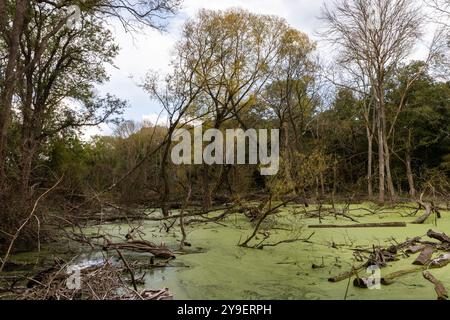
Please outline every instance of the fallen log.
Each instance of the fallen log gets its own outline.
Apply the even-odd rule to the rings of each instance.
[[[383,285],[389,285],[393,283],[394,283],[394,279],[408,274],[417,272],[422,270],[424,268],[420,267],[416,267],[414,268],[406,269],[393,272],[385,276],[380,279],[380,283]],[[377,283],[374,283],[373,279],[367,278],[360,278],[358,277],[354,279],[353,284],[355,287],[364,288],[369,288]]]
[[[437,293],[437,299],[440,300],[447,300],[448,298],[448,294],[443,284],[433,276],[430,272],[426,271],[422,271],[424,272],[422,273],[424,278],[434,284],[436,293]]]
[[[427,236],[429,237],[438,240],[442,242],[449,243],[450,245],[450,237],[448,236],[444,233],[439,233],[434,231],[430,229],[429,231],[428,229]]]
[[[394,279],[408,274],[417,272],[422,270],[422,267],[416,267],[414,268],[406,269],[393,272],[381,278],[381,284],[385,285],[389,285],[393,283],[394,283]]]
[[[435,259],[431,260],[430,264],[429,262],[429,267],[432,268],[440,268],[445,266],[450,263],[450,253],[445,253],[447,254],[444,254]]]
[[[358,271],[362,269],[367,265],[365,264],[363,264],[347,272],[342,273],[336,276],[328,278],[328,281],[331,282],[338,282],[348,278],[356,274],[357,274]]]
[[[340,225],[330,224],[310,225],[307,227],[311,228],[366,228],[387,227],[406,227],[406,223],[404,222],[385,222],[383,223],[366,223],[356,224]]]
[[[386,251],[396,254],[398,251],[401,251],[406,248],[409,248],[416,245],[416,243],[420,242],[421,237],[413,237],[415,238],[408,239],[405,241],[401,243],[398,243],[387,248]],[[418,250],[415,252],[419,251],[421,250]]]
[[[409,253],[413,254],[423,250],[426,246],[427,245],[421,244],[419,245],[415,245],[410,247],[406,249],[406,252]]]
[[[148,241],[137,240],[135,241],[131,241],[123,243],[107,243],[104,247],[105,250],[114,249],[134,251],[143,252],[148,252],[159,258],[168,259],[175,258],[174,253],[169,249],[163,245],[159,246],[153,243]]]
[[[434,248],[430,246],[425,246],[425,247],[421,252],[420,254],[413,263],[415,265],[426,265],[431,259],[432,255],[434,251]]]

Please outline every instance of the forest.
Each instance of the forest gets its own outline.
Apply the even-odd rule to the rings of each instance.
[[[158,121],[138,121],[123,117],[130,103],[114,92],[103,95],[96,89],[110,80],[109,69],[121,51],[111,24],[119,25],[130,37],[144,29],[166,32],[185,4],[179,0],[0,0],[0,299],[119,299],[123,300],[222,299],[447,299],[450,286],[450,203],[450,0],[335,0],[322,3],[319,19],[322,28],[313,35],[294,28],[285,18],[231,6],[225,10],[201,9],[182,23],[171,56],[168,74],[149,69],[139,86],[159,109]],[[261,162],[175,163],[176,133],[181,129],[193,134],[199,126],[225,134],[229,129],[278,131],[278,144],[269,139],[269,150],[279,150],[279,168],[274,175],[265,175]],[[107,123],[112,132],[85,137],[84,131]],[[217,140],[217,136],[202,137],[200,147]],[[254,159],[254,152],[243,153],[244,160]],[[243,138],[246,146],[252,145],[249,136]]]

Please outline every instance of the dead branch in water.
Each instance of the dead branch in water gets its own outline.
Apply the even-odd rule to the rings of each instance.
[[[423,267],[416,267],[414,268],[406,269],[393,272],[381,278],[381,284],[385,285],[389,285],[393,283],[394,283],[395,279],[405,275],[421,271],[422,269],[423,271]]]
[[[404,222],[387,222],[383,223],[368,223],[356,224],[340,225],[330,224],[312,225],[307,226],[310,228],[366,228],[387,227],[406,227],[406,223]]]
[[[127,270],[120,266],[112,265],[109,261],[105,261],[99,265],[78,269],[80,278],[78,285],[72,282],[74,274],[66,271],[73,267],[67,263],[58,263],[40,276],[39,281],[32,279],[34,283],[21,292],[13,291],[17,299],[22,300],[34,300],[38,299],[47,300],[149,300],[165,300],[172,299],[173,296],[167,288],[155,290],[149,289],[145,289],[139,292],[134,284],[132,289],[122,280],[121,275]],[[67,285],[72,283],[72,286]]]
[[[428,271],[423,271],[423,277],[429,281],[434,284],[436,293],[437,293],[437,299],[440,300],[446,300],[448,299],[448,295],[447,291],[442,283],[438,280]]]
[[[130,276],[134,290],[136,291],[138,290],[137,288],[136,281],[134,276],[134,272],[131,269],[127,261],[124,257],[119,249],[116,249],[116,251],[118,254],[121,260],[122,260],[130,275]]]
[[[448,236],[444,233],[439,233],[434,231],[430,229],[429,231],[428,229],[427,235],[428,237],[439,240],[439,241],[450,244],[450,237]]]
[[[434,249],[432,246],[425,246],[419,255],[413,263],[415,265],[426,265],[431,259]]]
[[[0,272],[2,272],[4,267],[5,266],[10,254],[15,242],[20,234],[22,230],[35,215],[35,212],[37,208],[39,201],[54,189],[55,189],[62,180],[64,176],[64,174],[54,185],[39,196],[35,202],[32,209],[30,213],[23,223],[20,226],[15,233],[9,245],[0,267]]]
[[[440,212],[437,209],[433,204],[433,203],[424,202],[422,199],[423,195],[423,192],[420,196],[419,200],[417,200],[418,205],[419,203],[419,208],[421,207],[425,209],[425,213],[414,221],[411,223],[416,224],[421,224],[425,222],[431,215],[433,213],[435,213],[437,218],[440,218],[441,216]]]
[[[256,236],[263,221],[270,215],[276,213],[278,209],[284,206],[288,203],[292,201],[294,199],[288,199],[277,205],[271,208],[269,204],[269,209],[263,212],[259,211],[258,214],[259,218],[251,235],[247,237],[247,239],[243,242],[239,244],[239,246],[244,247],[248,247],[248,243]],[[271,204],[271,196],[269,196],[264,203],[264,205],[260,205],[259,208],[263,209],[267,204],[267,203]]]
[[[175,254],[169,249],[163,245],[159,246],[149,241],[141,240],[134,240],[136,241],[131,241],[123,243],[112,243],[110,242],[103,246],[104,250],[113,249],[115,250],[120,249],[134,251],[142,252],[146,252],[150,253],[159,258],[167,259],[171,258],[175,258]]]
[[[274,247],[280,244],[287,243],[299,242],[300,241],[305,242],[309,242],[309,241],[315,233],[316,232],[312,232],[307,238],[299,238],[283,240],[279,241],[275,243],[263,244],[262,242],[254,247],[258,249],[262,249],[265,247]],[[265,239],[267,239],[266,237]]]

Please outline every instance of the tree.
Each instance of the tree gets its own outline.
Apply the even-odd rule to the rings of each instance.
[[[124,102],[110,95],[103,97],[96,96],[94,86],[109,79],[105,70],[105,63],[111,63],[118,49],[112,40],[112,35],[105,27],[105,23],[112,18],[117,18],[128,31],[143,25],[159,29],[164,28],[164,19],[173,14],[179,4],[178,0],[154,0],[132,2],[117,0],[74,1],[68,0],[55,1],[49,0],[10,0],[1,2],[0,9],[0,76],[0,183],[2,210],[0,219],[5,230],[13,231],[33,201],[35,187],[46,181],[45,177],[32,177],[33,164],[41,153],[41,146],[55,135],[62,135],[67,132],[77,131],[86,126],[94,126],[109,120],[124,108]],[[72,4],[81,6],[80,28],[73,28],[67,22],[75,13],[69,9]]]
[[[335,9],[329,9],[326,5],[323,10],[323,18],[327,24],[326,38],[340,48],[339,64],[345,64],[355,60],[369,80],[376,108],[376,121],[378,144],[379,196],[380,203],[385,201],[385,183],[387,182],[388,190],[392,198],[395,194],[390,165],[390,152],[388,144],[388,132],[386,114],[385,92],[386,84],[400,62],[408,56],[418,38],[421,36],[421,29],[423,16],[419,8],[413,0],[341,0],[335,3]]]
[[[21,54],[23,58],[19,60],[18,67],[23,70],[23,78],[17,79],[17,93],[19,105],[19,111],[16,115],[20,122],[21,129],[20,182],[22,186],[21,191],[26,196],[28,189],[32,163],[41,143],[47,139],[63,130],[72,130],[86,126],[94,126],[104,122],[113,115],[121,112],[125,103],[111,96],[102,99],[95,96],[94,89],[94,83],[102,83],[108,79],[104,67],[104,63],[111,63],[117,52],[117,46],[113,43],[111,33],[104,29],[101,23],[97,19],[88,17],[82,22],[82,26],[79,30],[66,28],[62,30],[53,38],[47,40],[43,39],[59,17],[44,9],[40,9],[33,17],[33,22],[29,22],[23,33],[23,43],[21,47]],[[40,47],[46,40],[46,50],[36,60],[35,48]]]
[[[48,43],[58,36],[59,32],[65,28],[67,20],[75,13],[66,9],[73,5],[79,5],[83,13],[96,17],[102,21],[113,18],[117,18],[127,30],[134,30],[139,26],[145,25],[158,29],[164,28],[164,20],[173,14],[179,6],[180,0],[152,0],[138,1],[110,0],[96,0],[90,1],[68,0],[55,1],[51,0],[5,0],[0,3],[0,47],[4,50],[0,56],[4,67],[0,81],[0,190],[4,190],[6,186],[6,174],[5,169],[6,161],[7,137],[11,122],[13,99],[17,89],[17,79],[22,78],[20,73],[33,67],[29,65],[19,69],[17,64],[21,55],[20,48],[23,35],[27,28],[34,23],[33,18],[44,11],[49,12],[55,17],[51,28],[47,28],[46,33],[40,35],[42,40],[38,43],[30,63],[40,62],[41,56],[48,50]]]
[[[450,147],[448,133],[448,110],[449,84],[438,82],[427,73],[423,72],[420,76],[412,85],[408,93],[404,95],[404,88],[423,66],[424,62],[415,61],[400,68],[388,85],[387,103],[395,107],[403,100],[404,107],[401,112],[394,135],[397,142],[393,151],[396,156],[404,166],[410,196],[415,197],[417,185],[416,180],[419,176],[419,169],[432,168],[439,168],[448,152]],[[427,154],[432,154],[431,158]]]
[[[194,76],[191,81],[201,90],[196,100],[195,108],[191,108],[190,113],[205,115],[202,119],[216,129],[221,128],[227,120],[235,119],[243,128],[247,127],[243,118],[256,104],[256,98],[269,80],[280,60],[280,46],[285,33],[289,28],[284,20],[273,16],[258,15],[239,9],[233,9],[225,11],[215,11],[201,10],[195,18],[188,21],[183,28],[182,38],[177,47],[177,56],[195,69]],[[219,177],[215,185],[211,184],[210,167],[204,166],[202,170],[204,192],[203,206],[206,211],[211,205],[211,196],[229,172],[230,166],[223,165],[219,173]]]
[[[313,59],[312,54],[315,49],[315,45],[306,34],[294,29],[288,29],[283,36],[279,51],[279,62],[269,82],[262,93],[261,98],[265,111],[269,110],[276,118],[277,126],[280,131],[285,183],[287,187],[297,192],[300,188],[296,184],[292,176],[295,172],[292,172],[294,159],[298,158],[297,154],[303,149],[303,137],[308,131],[313,121],[313,116],[319,101],[317,78],[317,65]]]

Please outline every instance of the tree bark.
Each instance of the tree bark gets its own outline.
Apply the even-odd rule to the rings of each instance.
[[[384,103],[382,104],[381,105],[381,120],[382,130],[383,140],[382,138],[383,144],[383,149],[385,160],[384,167],[385,165],[386,175],[386,179],[388,190],[391,200],[395,200],[396,196],[395,189],[392,178],[390,163],[390,150],[389,150],[387,133],[386,124],[386,118],[385,107]]]
[[[202,173],[202,181],[203,195],[203,199],[202,206],[203,212],[208,212],[212,206],[212,189],[210,185],[209,172],[209,166],[205,164],[203,164]]]
[[[427,236],[429,237],[440,241],[446,243],[450,244],[450,237],[445,234],[446,233],[439,233],[434,231],[430,229],[429,231],[428,229]]]
[[[405,159],[406,171],[409,188],[409,194],[411,197],[415,197],[416,192],[415,190],[414,181],[411,164],[411,130],[408,130],[408,140],[406,148]]]
[[[434,251],[433,247],[429,246],[426,246],[421,252],[419,255],[413,263],[415,265],[424,265],[428,263],[431,259],[432,255]]]
[[[434,284],[436,293],[437,293],[437,299],[440,300],[446,300],[448,299],[448,295],[447,291],[442,283],[435,278],[429,271],[423,271],[423,277],[429,281]]]
[[[6,159],[7,137],[11,114],[12,102],[17,80],[19,78],[17,74],[17,65],[20,52],[20,38],[24,28],[26,12],[28,7],[28,0],[17,0],[10,38],[7,63],[4,72],[4,81],[2,86],[0,89],[0,191],[6,187],[6,173],[5,171]],[[5,14],[4,9],[2,6],[2,12],[0,12],[4,16]],[[2,28],[0,30],[3,34]]]
[[[409,188],[409,194],[411,197],[415,197],[416,193],[414,184],[414,180],[412,171],[411,166],[411,157],[409,153],[407,153],[405,158],[406,168],[407,177]]]
[[[371,134],[370,130],[367,126],[366,131],[367,131],[368,149],[368,155],[367,176],[367,184],[368,196],[370,199],[373,198],[373,178],[372,174],[373,158],[373,134]]]
[[[384,139],[385,147],[384,146],[385,163],[386,175],[386,179],[388,190],[391,200],[395,200],[396,199],[396,195],[395,188],[393,182],[390,164],[390,153],[388,145],[387,147],[387,143],[386,139]]]
[[[308,228],[366,228],[387,227],[406,227],[406,223],[404,222],[386,222],[382,223],[368,223],[340,225],[330,224],[310,225],[309,224]]]
[[[378,140],[378,159],[379,181],[379,195],[378,199],[380,203],[384,203],[385,199],[385,164],[384,159],[385,161],[384,152],[384,137],[381,124],[380,106],[378,106],[377,124]]]
[[[161,164],[161,177],[163,185],[162,186],[162,191],[160,199],[161,203],[161,209],[164,217],[168,217],[169,215],[169,209],[168,202],[170,198],[170,187],[168,174],[167,172],[168,156],[171,144],[169,139],[163,152],[163,156]],[[169,133],[171,137],[171,135],[173,133]]]

